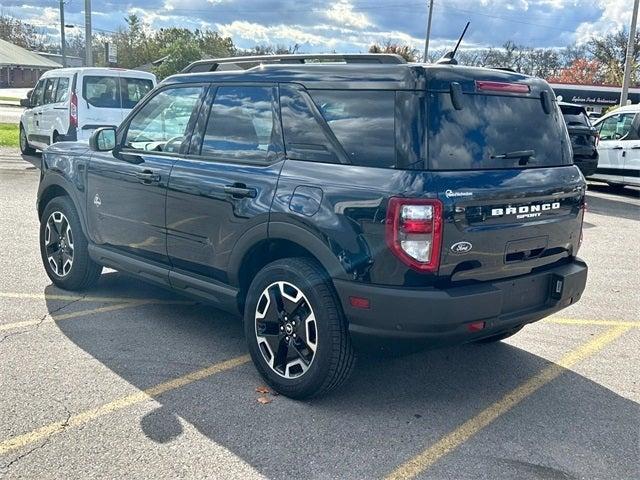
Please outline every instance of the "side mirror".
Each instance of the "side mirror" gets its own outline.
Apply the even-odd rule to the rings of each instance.
[[[29,98],[22,98],[24,99],[20,99],[20,106],[27,108],[30,108],[31,106],[31,102]]]
[[[116,131],[115,127],[102,127],[95,130],[89,139],[89,143],[91,150],[100,152],[103,151],[109,151],[114,149],[116,145]]]

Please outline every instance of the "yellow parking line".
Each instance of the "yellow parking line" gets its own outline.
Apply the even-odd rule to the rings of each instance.
[[[50,301],[72,301],[91,302],[114,303],[128,302],[147,301],[151,303],[158,304],[192,305],[198,303],[194,301],[184,300],[172,300],[150,299],[139,298],[117,297],[86,296],[72,295],[63,295],[39,293],[1,292],[0,292],[0,298],[21,299],[47,300]]]
[[[551,323],[569,325],[583,325],[606,326],[615,326],[635,328],[640,328],[640,321],[626,321],[604,320],[573,319],[571,318],[559,318],[552,317],[545,319],[545,323]]]
[[[386,477],[387,480],[410,479],[425,471],[441,458],[454,450],[539,389],[561,375],[564,371],[577,363],[590,357],[631,329],[629,326],[616,326],[601,334],[562,357],[558,362],[548,366],[528,380],[509,392],[499,400],[442,438],[433,445],[426,449],[397,468]]]
[[[27,327],[39,324],[48,323],[54,323],[58,321],[71,319],[94,314],[120,310],[126,308],[144,305],[152,303],[151,301],[139,301],[135,302],[129,302],[78,311],[53,316],[52,318],[49,313],[44,320],[35,320],[16,322],[5,324],[0,324],[0,331],[11,330],[17,328]]]
[[[214,364],[207,367],[157,385],[130,395],[125,396],[95,408],[87,410],[71,416],[67,420],[55,422],[32,431],[0,442],[0,456],[7,453],[52,436],[69,428],[80,426],[100,417],[159,396],[169,391],[174,390],[198,381],[248,363],[250,359],[249,355],[244,355]]]

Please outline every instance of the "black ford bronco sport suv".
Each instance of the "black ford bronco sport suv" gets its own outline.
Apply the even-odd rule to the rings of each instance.
[[[89,145],[64,141],[44,151],[37,207],[41,221],[40,246],[46,272],[57,286],[72,290],[85,289],[97,280],[104,265],[212,302],[224,310],[243,314],[249,351],[258,370],[276,391],[299,399],[326,392],[346,380],[354,364],[354,341],[375,338],[418,341],[428,345],[498,340],[577,301],[585,288],[588,267],[576,256],[580,247],[586,188],[584,178],[572,161],[571,142],[552,91],[545,81],[507,71],[449,65],[406,64],[396,56],[341,56],[341,63],[299,58],[257,59],[226,59],[208,63],[205,72],[176,75],[165,80],[138,104],[117,130],[109,126],[94,131]]]

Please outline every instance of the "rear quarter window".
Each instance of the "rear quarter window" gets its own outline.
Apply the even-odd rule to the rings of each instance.
[[[83,98],[92,106],[100,108],[120,108],[119,87],[119,77],[115,76],[85,76],[83,84]]]
[[[583,108],[572,106],[561,105],[560,108],[567,126],[592,126],[586,112]]]
[[[395,142],[395,91],[331,90],[312,90],[310,93],[321,114],[344,149],[349,160],[353,165],[375,167],[392,168],[396,167]]]

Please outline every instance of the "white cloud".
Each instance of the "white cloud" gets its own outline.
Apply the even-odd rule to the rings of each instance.
[[[373,25],[366,15],[362,13],[354,11],[351,3],[345,0],[339,0],[338,2],[333,4],[330,9],[325,12],[326,17],[335,22],[343,25],[358,28],[365,28]]]
[[[628,30],[631,21],[632,5],[632,0],[594,0],[602,10],[602,15],[596,22],[583,22],[577,27],[575,38],[578,43],[586,42],[593,37],[601,37],[609,33],[625,28]]]
[[[308,44],[314,46],[319,46],[331,48],[338,43],[337,39],[314,34],[304,30],[300,26],[279,24],[280,25],[267,26],[256,23],[244,21],[235,21],[228,24],[216,24],[217,30],[224,36],[230,36],[234,38],[240,37],[260,44],[291,43]]]

